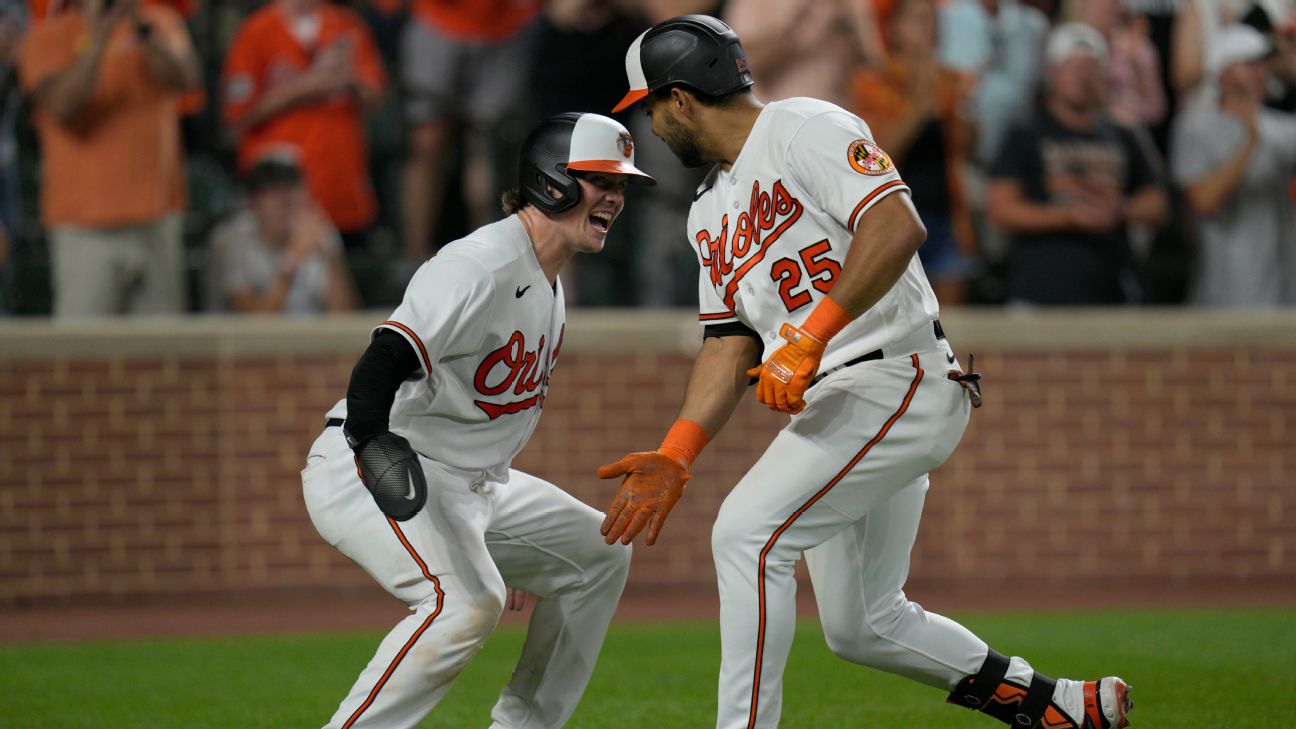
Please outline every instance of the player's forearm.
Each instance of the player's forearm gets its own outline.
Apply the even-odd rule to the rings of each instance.
[[[830,291],[831,298],[852,318],[857,317],[878,302],[896,283],[925,239],[926,231],[907,194],[902,192],[888,195],[863,215],[855,233],[840,276]]]
[[[419,368],[419,360],[412,347],[400,334],[384,329],[379,331],[353,369],[347,391],[347,409],[346,432],[359,442],[388,429],[391,408],[397,391],[402,383]]]
[[[697,423],[709,436],[714,437],[726,423],[745,394],[750,382],[745,370],[760,363],[760,345],[757,339],[745,336],[713,337],[705,339],[691,371],[679,417]]]

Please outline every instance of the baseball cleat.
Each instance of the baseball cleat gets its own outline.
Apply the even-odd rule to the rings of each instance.
[[[1131,724],[1128,717],[1134,706],[1131,696],[1132,688],[1120,677],[1108,676],[1097,682],[1086,682],[1085,687],[1086,706],[1087,714],[1090,701],[1089,697],[1091,689],[1095,684],[1096,702],[1099,706],[1102,716],[1106,721],[1106,726],[1112,729],[1123,729]]]
[[[1069,689],[1073,691],[1078,687],[1080,695],[1078,705],[1075,701],[1076,696],[1071,693],[1070,700],[1063,702],[1067,713],[1073,717],[1068,721],[1048,711],[1040,725],[1046,729],[1060,729],[1064,727],[1078,729],[1123,729],[1130,725],[1128,715],[1134,706],[1130,696],[1130,687],[1120,677],[1106,677],[1097,681],[1069,682]]]
[[[1036,726],[1040,729],[1124,729],[1130,725],[1128,716],[1133,707],[1130,687],[1120,677],[1106,677],[1097,681],[1074,681],[1063,679],[1058,680],[1058,692]]]

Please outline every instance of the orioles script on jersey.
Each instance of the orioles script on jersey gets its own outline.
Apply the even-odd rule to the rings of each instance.
[[[474,379],[474,387],[482,396],[493,396],[503,394],[512,386],[512,394],[518,396],[528,393],[537,393],[524,399],[505,403],[497,403],[474,399],[474,404],[494,420],[503,415],[517,413],[542,405],[550,374],[557,360],[565,330],[565,325],[560,332],[558,344],[546,361],[545,353],[546,339],[542,334],[535,350],[527,350],[525,336],[521,331],[514,331],[505,345],[487,354],[477,368]],[[490,384],[491,380],[503,374],[496,384]]]
[[[739,214],[731,237],[729,214],[722,215],[719,234],[713,237],[706,228],[696,234],[696,241],[700,251],[702,264],[708,268],[713,286],[725,285],[725,303],[732,311],[734,295],[741,280],[764,256],[770,246],[799,219],[803,210],[803,204],[791,195],[780,179],[773,184],[772,193],[761,190],[760,180],[754,181],[748,210]],[[735,266],[742,261],[735,273]]]

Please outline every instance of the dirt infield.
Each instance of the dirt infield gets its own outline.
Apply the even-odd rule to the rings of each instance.
[[[0,643],[43,641],[61,642],[127,638],[242,635],[388,628],[407,613],[404,607],[375,587],[373,591],[260,593],[248,595],[187,596],[137,602],[36,606],[0,611]],[[930,610],[942,613],[1014,610],[1043,610],[1196,607],[1296,607],[1296,585],[1230,583],[1181,585],[1113,584],[1061,588],[1042,586],[989,587],[952,590],[910,585],[908,596]],[[623,598],[615,620],[624,623],[676,620],[714,620],[718,614],[718,599],[714,593],[658,594],[631,591]],[[808,617],[815,615],[813,596],[807,584],[798,594],[799,613]],[[504,623],[522,623],[530,610],[504,614]]]

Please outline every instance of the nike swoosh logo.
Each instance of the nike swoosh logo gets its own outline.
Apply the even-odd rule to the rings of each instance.
[[[518,287],[515,293],[515,298],[520,298],[531,288],[530,284],[525,287]]]
[[[417,497],[417,495],[411,478],[409,482],[409,488],[407,493],[404,498],[409,501],[414,501]]]
[[[951,354],[946,354],[947,362],[951,364],[955,362],[955,356]]]
[[[705,194],[710,191],[714,187],[708,187],[702,190],[697,192],[694,197],[694,203],[698,200]]]

